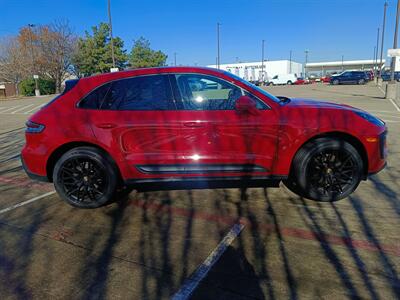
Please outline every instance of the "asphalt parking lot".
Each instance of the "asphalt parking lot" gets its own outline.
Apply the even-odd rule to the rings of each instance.
[[[332,86],[321,84],[304,86],[271,87],[267,89],[276,95],[314,98],[349,104],[366,110],[385,120],[389,128],[388,144],[389,148],[388,167],[380,173],[361,183],[357,191],[346,199],[333,203],[320,203],[300,198],[290,192],[282,185],[278,189],[266,188],[162,191],[131,193],[128,198],[96,210],[75,209],[61,201],[55,193],[51,184],[33,182],[26,177],[19,160],[19,152],[24,142],[23,126],[29,115],[48,101],[48,97],[6,101],[0,101],[0,293],[2,299],[52,298],[69,299],[97,299],[101,298],[138,299],[168,299],[179,293],[177,299],[185,299],[185,289],[193,288],[192,299],[347,299],[400,299],[400,109],[393,102],[383,99],[381,90],[373,85],[357,86]],[[208,273],[203,271],[210,262],[214,263]]]

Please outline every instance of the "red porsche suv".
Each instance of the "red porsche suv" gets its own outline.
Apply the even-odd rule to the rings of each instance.
[[[276,97],[238,77],[226,72],[209,68],[187,67],[165,67],[132,70],[105,74],[69,81],[63,93],[57,97],[30,118],[26,125],[26,142],[21,155],[24,168],[32,178],[53,182],[58,193],[62,199],[75,206],[85,208],[98,207],[113,199],[117,192],[125,187],[140,189],[149,188],[170,188],[217,187],[226,183],[233,185],[279,186],[280,181],[300,196],[322,201],[334,201],[348,196],[369,174],[378,172],[385,166],[386,148],[386,127],[384,122],[366,112],[349,106],[310,100]]]

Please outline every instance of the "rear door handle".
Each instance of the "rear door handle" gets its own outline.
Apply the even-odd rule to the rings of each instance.
[[[185,127],[196,128],[200,127],[204,127],[204,123],[199,122],[195,122],[191,121],[193,122],[185,122],[184,125]]]
[[[99,123],[101,124],[96,124],[96,127],[104,129],[108,129],[115,128],[116,126],[116,124],[112,123]]]

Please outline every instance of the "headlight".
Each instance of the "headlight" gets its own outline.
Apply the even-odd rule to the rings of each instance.
[[[369,122],[380,127],[382,127],[386,124],[382,120],[368,113],[360,111],[355,111],[356,114]]]

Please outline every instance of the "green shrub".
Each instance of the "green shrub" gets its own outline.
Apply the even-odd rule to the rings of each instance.
[[[35,81],[33,78],[29,78],[20,82],[19,87],[21,95],[22,94],[26,96],[34,96],[35,94]],[[50,79],[40,78],[39,79],[39,88],[41,95],[55,94],[55,81]]]

